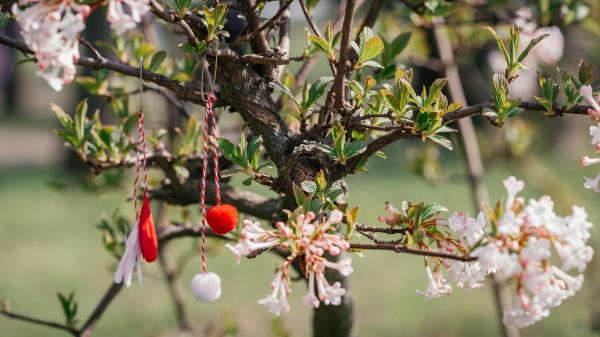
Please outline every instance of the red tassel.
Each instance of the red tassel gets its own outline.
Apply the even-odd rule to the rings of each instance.
[[[156,260],[157,256],[158,244],[157,236],[152,215],[148,198],[144,194],[143,201],[139,219],[139,239],[141,251],[144,260],[150,263]]]
[[[207,212],[206,217],[208,224],[212,230],[214,232],[221,235],[231,232],[237,226],[238,220],[238,211],[234,206],[227,204],[212,206]]]

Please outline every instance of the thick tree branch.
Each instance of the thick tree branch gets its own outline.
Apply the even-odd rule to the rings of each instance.
[[[248,124],[254,135],[262,135],[265,149],[278,168],[283,166],[290,151],[288,147],[290,140],[290,132],[280,116],[276,105],[272,98],[272,89],[269,85],[269,81],[259,74],[253,67],[226,60],[220,60],[218,70],[217,81],[220,86],[221,97],[225,100],[227,104],[234,108]]]
[[[340,47],[340,57],[337,65],[337,69],[332,90],[334,94],[334,102],[333,107],[338,110],[342,108],[345,100],[345,84],[346,76],[349,70],[349,51],[350,37],[352,33],[352,24],[355,10],[356,0],[347,0],[344,17]]]
[[[358,34],[366,27],[372,27],[375,23],[376,22],[379,15],[384,4],[384,0],[373,0],[364,18],[358,31],[358,33],[355,39],[358,39]]]
[[[281,210],[283,202],[279,199],[272,199],[249,191],[243,190],[227,185],[222,185],[221,190],[223,203],[231,204],[237,208],[241,213],[247,214],[262,219],[271,220],[275,218]],[[162,200],[174,205],[191,205],[199,202],[199,192],[200,188],[199,181],[194,181],[179,187],[169,184],[165,184],[159,189],[150,191],[151,197],[157,200]],[[207,182],[206,202],[209,204],[216,204],[215,184]]]
[[[242,9],[245,13],[245,16],[248,23],[248,31],[255,31],[259,29],[260,25],[260,20],[258,11],[257,6],[257,2],[254,0],[242,0]],[[266,55],[270,52],[270,48],[267,40],[262,29],[253,36],[251,40],[252,50],[256,53],[260,55]],[[268,65],[264,65],[263,67],[259,67],[262,74],[268,78],[272,78],[272,67]]]
[[[279,29],[279,42],[277,50],[279,54],[283,57],[289,58],[291,42],[291,15],[290,11],[287,7],[281,14],[281,23]],[[275,76],[275,79],[279,80],[285,71],[285,67],[281,64],[277,69]],[[287,5],[287,3],[282,0],[280,2],[280,7]]]

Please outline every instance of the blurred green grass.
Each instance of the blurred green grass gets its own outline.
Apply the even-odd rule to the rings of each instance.
[[[68,177],[71,173],[57,169],[0,171],[0,299],[9,300],[13,311],[55,321],[63,321],[56,293],[75,291],[79,306],[79,318],[84,320],[111,283],[114,260],[102,249],[100,233],[95,227],[103,213],[111,213],[116,207],[129,216],[131,205],[125,202],[129,192],[128,188],[91,193],[82,189],[70,178],[66,178],[64,189],[51,188],[48,183],[59,177]],[[385,252],[368,252],[362,257],[354,256],[355,269],[350,290],[355,302],[356,318],[356,336],[500,336],[490,287],[467,292],[457,288],[452,296],[430,301],[416,295],[415,290],[427,286],[421,258]],[[223,280],[223,298],[214,304],[197,304],[193,300],[186,284],[200,267],[199,256],[195,257],[185,268],[182,279],[188,312],[192,322],[209,336],[211,331],[236,326],[238,336],[269,336],[274,317],[255,301],[267,294],[277,259],[267,255],[251,260],[243,260],[239,267],[220,241],[213,241],[208,268],[220,274]],[[349,177],[350,205],[361,205],[361,221],[373,223],[387,201],[398,203],[402,200],[424,200],[443,204],[451,210],[471,209],[472,201],[458,152],[443,155],[442,159],[447,167],[448,182],[436,189],[422,179],[408,172],[403,159],[404,147],[397,145],[388,151],[389,160],[372,159],[369,165],[370,173]],[[145,268],[145,283],[142,288],[136,284],[119,295],[99,322],[94,336],[176,336],[176,322],[168,291],[156,266]],[[500,165],[489,171],[485,179],[493,201],[502,196],[501,179],[512,173],[527,181],[527,197],[547,193],[567,203],[586,206],[594,223],[600,221],[600,210],[596,206],[597,196],[581,187],[582,174],[575,161],[548,155],[539,164],[516,169],[510,165]],[[591,288],[600,286],[588,277],[584,290],[553,311],[549,318],[523,331],[523,336],[594,336],[587,327],[591,306],[598,306],[598,299],[593,300]],[[299,302],[306,290],[302,282],[297,282],[291,300],[292,311],[282,317],[283,324],[292,336],[308,336],[310,332],[310,311]],[[0,337],[65,336],[62,332],[19,322],[0,317]],[[189,249],[193,240],[183,239],[171,244],[177,256]],[[539,172],[535,167],[551,167]],[[568,207],[559,206],[560,211],[568,211]],[[593,231],[599,235],[597,225]]]

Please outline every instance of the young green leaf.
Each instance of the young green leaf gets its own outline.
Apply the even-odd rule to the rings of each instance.
[[[161,64],[165,61],[167,54],[165,51],[159,51],[152,56],[148,70],[154,72],[158,70]]]
[[[371,60],[383,53],[384,47],[384,43],[382,39],[378,36],[374,34],[370,27],[364,27],[363,31],[359,35],[359,43],[352,42],[352,46],[358,55],[358,59],[354,66],[355,70],[365,66],[384,68],[376,62]]]

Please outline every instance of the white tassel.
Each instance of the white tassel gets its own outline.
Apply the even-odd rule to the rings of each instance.
[[[191,286],[192,292],[197,301],[204,302],[210,302],[220,298],[221,292],[221,281],[220,277],[216,274],[211,272],[201,273],[194,276],[191,282]]]
[[[140,247],[139,240],[139,233],[138,226],[135,224],[125,243],[125,250],[119,264],[114,276],[114,283],[120,284],[118,283],[125,282],[126,287],[130,287],[134,271],[137,269],[139,285],[142,284]]]

